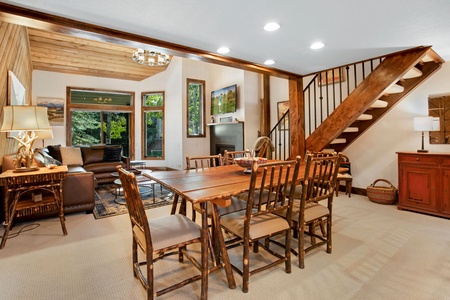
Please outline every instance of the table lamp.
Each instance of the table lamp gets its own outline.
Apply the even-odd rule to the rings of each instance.
[[[422,133],[422,148],[416,151],[419,152],[427,152],[429,151],[424,149],[424,132],[427,131],[432,131],[433,129],[433,117],[415,117],[414,120],[414,130],[417,131],[421,131]]]
[[[17,164],[15,172],[26,172],[38,169],[37,167],[32,165],[34,153],[33,146],[34,141],[39,137],[48,137],[52,136],[52,129],[48,120],[47,107],[35,106],[20,105],[18,106],[7,106],[3,107],[3,120],[0,128],[0,132],[18,132],[18,136],[14,137],[18,142],[18,149],[16,154]]]

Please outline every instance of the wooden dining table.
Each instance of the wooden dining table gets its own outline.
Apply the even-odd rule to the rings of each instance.
[[[202,283],[201,299],[207,299],[208,277],[210,270],[208,264],[208,224],[207,201],[223,207],[228,207],[231,203],[231,196],[248,191],[250,182],[251,175],[243,172],[245,169],[235,164],[211,168],[197,169],[174,171],[161,171],[145,174],[145,176],[157,182],[181,197],[194,204],[201,204],[203,213],[201,219],[202,227],[201,240],[202,238],[201,249]],[[235,289],[236,285],[231,267],[222,232],[220,229],[220,219],[216,211],[213,210],[212,215],[215,231],[215,238],[219,244],[220,252],[223,261],[222,265],[226,272],[229,289]],[[305,167],[305,163],[301,163],[299,171],[299,177],[303,177]]]

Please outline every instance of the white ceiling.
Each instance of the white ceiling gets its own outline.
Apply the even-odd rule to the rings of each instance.
[[[131,1],[115,0],[82,0],[72,1],[50,0],[15,0],[2,2],[56,15],[187,46],[214,53],[220,46],[227,46],[232,50],[226,55],[260,64],[269,59],[273,59],[277,63],[271,67],[302,75],[422,45],[426,46],[430,45],[445,61],[450,60],[450,0],[382,0],[372,1],[350,0],[195,0],[135,0]],[[276,21],[282,26],[277,32],[264,32],[263,27],[268,21]],[[318,51],[309,49],[310,44],[316,41],[322,41],[326,46]]]

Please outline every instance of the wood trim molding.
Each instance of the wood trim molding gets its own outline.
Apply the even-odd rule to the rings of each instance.
[[[137,48],[147,47],[151,45],[159,50],[175,56],[194,59],[210,63],[246,70],[277,77],[286,78],[297,77],[301,78],[301,75],[277,69],[271,68],[240,59],[221,56],[215,53],[164,41],[139,35],[99,26],[58,16],[23,8],[8,4],[0,3],[0,20],[20,25],[79,37]]]

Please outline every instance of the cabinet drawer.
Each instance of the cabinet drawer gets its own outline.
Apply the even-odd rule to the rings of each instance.
[[[440,163],[442,166],[446,166],[446,167],[450,166],[450,156],[444,156],[440,157]]]
[[[438,164],[439,159],[440,158],[436,156],[422,155],[413,155],[415,154],[401,155],[401,153],[398,157],[400,163],[403,162],[417,163],[424,164]]]

